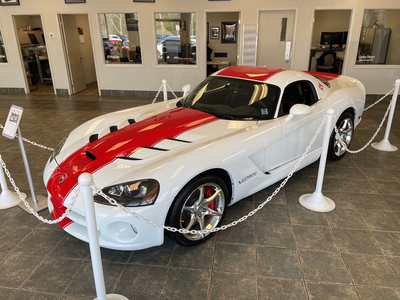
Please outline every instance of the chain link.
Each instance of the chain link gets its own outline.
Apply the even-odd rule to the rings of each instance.
[[[22,136],[22,140],[33,145],[34,146],[36,146],[43,149],[51,151],[54,151],[54,148],[48,147],[37,143],[29,140],[23,137]],[[0,125],[0,129],[3,129],[4,127],[1,123]],[[18,134],[16,134],[16,137],[18,137]]]
[[[390,94],[394,91],[395,88],[392,88],[391,90],[382,97],[372,104],[363,110],[364,112],[368,110],[380,102],[384,99]]]
[[[11,175],[7,168],[5,163],[2,159],[1,154],[0,156],[0,162],[7,176],[15,191],[18,195],[20,199],[32,214],[38,219],[44,223],[51,224],[55,224],[62,221],[68,214],[72,209],[78,197],[80,191],[80,187],[78,185],[78,188],[74,191],[72,200],[70,204],[64,213],[58,218],[54,220],[50,220],[46,219],[41,216],[36,212],[34,210],[25,199],[24,195],[20,192],[19,188],[16,186],[15,182],[11,176]]]
[[[244,221],[255,214],[261,209],[269,202],[270,202],[275,195],[286,185],[287,181],[291,178],[302,162],[307,154],[310,150],[327,119],[325,115],[321,123],[306,149],[292,170],[287,176],[268,198],[255,209],[246,215],[237,220],[225,225],[208,230],[207,229],[201,230],[189,230],[180,228],[180,229],[158,223],[146,218],[139,214],[135,212],[128,209],[120,204],[114,199],[104,194],[93,182],[92,189],[94,193],[101,196],[105,199],[111,204],[117,207],[121,210],[127,213],[132,215],[136,218],[159,228],[167,230],[171,232],[178,232],[182,234],[195,234],[200,233],[205,234],[213,232],[217,232],[234,226]]]
[[[159,89],[154,99],[153,100],[152,104],[154,104],[156,101],[160,93],[163,88],[163,84],[162,84]]]
[[[359,153],[367,148],[372,142],[374,140],[381,129],[390,111],[392,103],[393,103],[393,98],[390,102],[386,111],[381,122],[378,127],[376,131],[368,142],[361,148],[357,150],[350,150],[347,145],[343,140],[335,123],[334,127],[335,133],[335,137],[346,151],[352,154],[356,154]]]
[[[178,98],[174,92],[171,88],[167,82],[167,86],[168,88],[175,98]]]

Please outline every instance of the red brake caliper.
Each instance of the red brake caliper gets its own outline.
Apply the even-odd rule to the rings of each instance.
[[[214,190],[209,187],[205,187],[205,197],[207,198],[211,197],[214,193]],[[215,208],[215,200],[213,201],[208,205],[210,209],[214,210]],[[210,217],[209,215],[208,217]]]

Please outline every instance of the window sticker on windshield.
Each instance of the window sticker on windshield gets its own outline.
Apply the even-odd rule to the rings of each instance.
[[[262,110],[261,108],[261,114],[264,115],[268,115],[268,109],[267,108],[263,108]]]

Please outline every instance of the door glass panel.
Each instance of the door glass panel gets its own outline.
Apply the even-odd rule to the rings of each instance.
[[[400,25],[399,21],[400,17],[400,10],[370,9],[366,9],[364,13],[360,37],[358,51],[356,60],[356,64],[370,64],[393,65],[400,65],[400,52],[399,48],[400,40]]]
[[[314,16],[314,22],[311,45],[310,46],[310,54],[308,71],[314,71],[341,74],[343,66],[345,55],[349,25],[352,11],[350,10],[316,10]]]
[[[158,64],[196,64],[196,22],[194,13],[155,13],[157,47],[156,52],[157,54]]]
[[[138,13],[109,13],[107,14],[100,14],[100,25],[102,34],[103,46],[103,50],[106,63],[130,63],[141,64],[142,62],[140,37],[139,34],[139,28]]]
[[[5,50],[5,48],[2,35],[0,30],[0,63],[5,63],[7,62],[7,58]]]

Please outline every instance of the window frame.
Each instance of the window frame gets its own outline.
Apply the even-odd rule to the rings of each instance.
[[[398,11],[400,15],[400,8],[390,8],[364,7],[360,26],[360,29],[357,40],[357,47],[355,51],[355,56],[354,63],[353,67],[356,69],[386,69],[390,68],[391,69],[400,69],[400,59],[398,63],[399,64],[386,64],[386,61],[384,64],[374,63],[359,63],[359,59],[361,42],[362,32],[364,28],[371,28],[369,27],[364,27],[364,20],[366,12],[367,11],[388,11],[386,12],[394,11]],[[391,40],[389,37],[388,48],[386,52],[386,56],[385,61],[387,58],[387,52],[389,50],[390,42],[391,44]],[[394,35],[393,34],[393,28],[390,28],[391,30],[390,36]]]
[[[155,52],[154,53],[156,68],[178,68],[193,69],[197,69],[198,67],[198,14],[197,10],[195,11],[182,11],[176,10],[174,11],[153,11],[153,23],[154,43],[155,41],[154,48]],[[188,64],[180,63],[160,63],[157,46],[158,46],[157,37],[157,14],[190,14],[194,17],[195,21],[195,30],[196,34],[194,35],[196,38],[196,49],[194,63],[186,63]],[[191,35],[189,35],[189,44],[191,39]]]
[[[144,68],[144,53],[142,50],[143,45],[142,38],[142,32],[140,28],[140,24],[142,23],[141,18],[139,11],[129,12],[118,12],[102,11],[98,11],[97,16],[98,28],[100,43],[103,46],[101,50],[102,62],[102,66],[107,68],[111,67],[124,68]],[[130,62],[107,62],[105,55],[104,47],[103,42],[103,35],[101,23],[101,15],[106,15],[108,14],[124,14],[126,18],[126,14],[136,14],[138,23],[138,35],[140,43],[141,52],[140,54],[141,62],[137,63],[129,61]]]

